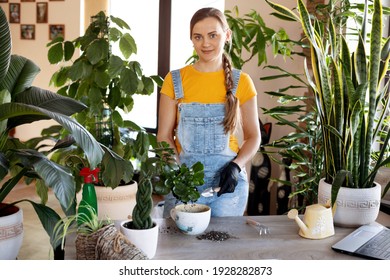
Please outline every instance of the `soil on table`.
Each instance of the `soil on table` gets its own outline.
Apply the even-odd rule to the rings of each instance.
[[[213,231],[206,232],[203,234],[197,236],[197,239],[202,240],[210,240],[216,242],[226,241],[227,240],[231,238],[237,238],[232,236],[228,233],[226,232],[211,230]]]

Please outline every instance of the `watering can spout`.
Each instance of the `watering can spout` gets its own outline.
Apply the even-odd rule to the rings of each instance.
[[[295,209],[291,209],[288,213],[288,218],[290,219],[294,219],[298,225],[300,229],[305,235],[307,234],[309,229],[308,228],[303,221],[299,218],[298,213],[299,212]]]

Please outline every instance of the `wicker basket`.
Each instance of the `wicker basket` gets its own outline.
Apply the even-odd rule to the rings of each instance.
[[[76,256],[78,260],[96,260],[97,258],[97,245],[98,239],[102,236],[107,234],[110,235],[116,231],[114,224],[111,224],[106,226],[91,234],[77,234],[76,241],[75,240],[76,246]]]
[[[76,256],[78,260],[141,260],[148,259],[142,251],[132,244],[116,229],[114,224],[112,224],[104,227],[93,233],[88,235],[82,234],[77,234],[76,241]]]

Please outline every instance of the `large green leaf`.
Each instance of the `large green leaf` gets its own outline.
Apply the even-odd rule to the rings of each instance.
[[[13,99],[18,93],[22,92],[31,86],[36,76],[40,71],[40,69],[35,63],[28,59],[24,57],[17,55],[12,55],[10,65],[7,74],[1,82],[0,80],[0,89],[7,89],[11,94]]]
[[[91,64],[94,65],[96,64],[102,60],[108,57],[109,53],[109,46],[108,42],[104,39],[99,39],[101,40],[97,40],[90,45],[86,52],[86,55]]]
[[[57,43],[50,48],[48,52],[48,59],[51,64],[56,64],[60,62],[61,62],[64,57],[64,52],[62,43]]]
[[[11,35],[7,18],[1,6],[0,9],[0,85],[7,72],[10,63],[11,49],[12,44],[11,41]]]
[[[106,150],[106,153],[104,155],[102,163],[103,163],[103,166],[107,166],[109,169],[103,170],[102,175],[102,179],[105,186],[114,188],[120,184],[122,178],[127,184],[133,176],[133,171],[134,173],[133,167],[130,161],[125,160],[111,150]]]
[[[110,57],[108,69],[108,73],[111,78],[117,77],[121,72],[124,67],[124,62],[120,57],[113,55],[110,56]]]
[[[54,230],[57,224],[61,219],[61,218],[54,210],[47,206],[42,204],[39,204],[33,201],[26,199],[18,202],[26,201],[29,202],[33,206],[42,225],[49,236],[50,238],[50,242],[53,248],[54,249],[56,249],[60,244],[61,246],[61,240],[58,239],[56,235],[56,231]]]
[[[279,17],[281,17],[284,19],[286,19],[292,21],[297,21],[299,22],[300,20],[291,10],[282,5],[274,3],[268,0],[265,0],[270,6],[278,12]]]
[[[53,189],[54,194],[64,209],[68,209],[72,205],[76,191],[75,183],[74,178],[71,171],[67,168],[60,165],[52,161],[45,155],[35,150],[29,149],[20,149],[13,151],[11,150],[13,160],[12,163],[13,165],[18,164],[26,165],[26,161],[30,165],[34,166],[35,172],[43,179],[47,186]]]
[[[8,103],[0,105],[0,121],[14,117],[23,117],[26,115],[46,116],[53,119],[59,123],[67,130],[71,133],[74,138],[76,142],[85,153],[92,167],[96,167],[100,163],[103,156],[103,151],[99,144],[91,134],[81,125],[73,119],[67,116],[58,113],[54,113],[45,109],[30,105],[23,104],[19,103]]]
[[[66,97],[50,91],[33,86],[25,91],[19,94],[15,97],[14,102],[22,103],[32,105],[51,111],[55,113],[60,113],[65,115],[70,116],[87,108],[83,103],[74,99]]]
[[[136,54],[137,52],[137,47],[134,38],[128,33],[127,33],[120,39],[119,44],[119,46],[122,53],[125,58],[128,59],[132,54]]]
[[[136,92],[138,87],[138,82],[139,82],[137,74],[133,71],[127,68],[126,68],[122,70],[122,71],[120,79],[121,83],[121,88],[124,92],[128,94],[132,94]]]

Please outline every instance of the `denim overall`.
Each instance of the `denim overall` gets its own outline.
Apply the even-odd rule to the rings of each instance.
[[[219,185],[220,172],[229,162],[235,158],[237,154],[229,148],[229,143],[230,133],[225,134],[222,123],[225,115],[225,104],[180,103],[178,106],[180,116],[178,126],[176,133],[182,149],[179,156],[181,162],[190,166],[199,161],[204,164],[205,176],[205,184],[197,188],[200,192],[209,187],[215,187]],[[211,197],[200,197],[196,203],[209,205],[211,208],[211,216],[242,216],[245,210],[248,196],[248,182],[245,168],[242,168],[239,177],[238,185],[233,193],[226,193],[218,197],[215,195]],[[184,97],[181,78],[179,70],[173,70],[172,76],[176,100]],[[165,198],[163,217],[169,217],[170,209],[180,202],[170,193]],[[235,95],[241,71],[233,69],[234,88],[231,92]]]

